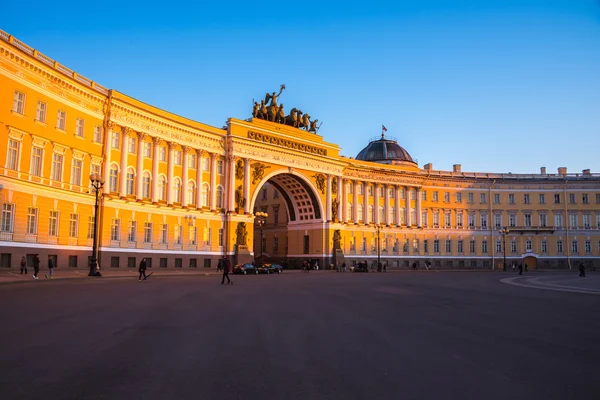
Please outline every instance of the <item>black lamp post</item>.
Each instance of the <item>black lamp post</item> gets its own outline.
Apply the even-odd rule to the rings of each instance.
[[[267,216],[268,218],[268,213],[262,212],[257,212],[255,213],[256,223],[258,224],[260,231],[260,265],[264,264],[263,263],[263,227],[266,222]]]
[[[95,193],[94,218],[93,244],[92,255],[90,262],[90,270],[88,276],[102,276],[97,270],[97,234],[98,230],[99,196],[100,191],[104,185],[105,181],[100,175],[94,173],[90,175],[91,185]]]
[[[375,228],[377,236],[377,271],[380,272],[382,271],[381,267],[380,256],[380,237],[381,225],[379,224],[375,224]]]
[[[505,227],[499,230],[499,232],[503,238],[503,271],[506,271],[506,240],[505,242],[506,236],[510,231],[507,227]]]

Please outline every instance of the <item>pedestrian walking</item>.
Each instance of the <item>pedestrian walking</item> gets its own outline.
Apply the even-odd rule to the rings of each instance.
[[[20,263],[20,274],[27,274],[27,261],[25,256],[23,256]]]
[[[524,267],[525,272],[529,271],[528,270],[528,267],[526,263],[525,262]]]
[[[578,267],[579,272],[579,276],[581,277],[585,276],[584,269],[585,268],[583,264],[584,263],[580,263]]]
[[[48,257],[48,265],[49,273],[47,277],[46,275],[46,278],[53,279],[53,274],[55,265],[52,257]]]
[[[228,276],[231,268],[231,265],[229,261],[226,257],[227,256],[223,256],[220,263],[223,271],[222,280],[221,284],[224,284],[226,278],[229,285],[233,285],[233,283]]]
[[[145,281],[146,277],[147,279],[145,272],[147,267],[146,258],[142,258],[141,262],[140,262],[138,270],[139,274],[139,282],[143,281],[142,280],[142,275]]]
[[[519,274],[520,275],[524,274],[523,273],[523,266],[520,262],[518,266]]]
[[[33,278],[37,280],[38,278],[39,268],[40,260],[38,256],[38,254],[35,254],[32,261],[34,269],[34,271]]]
[[[345,262],[343,262],[341,267],[341,271],[344,272],[346,271],[346,266]]]
[[[426,270],[430,270],[431,262],[427,261],[425,263]]]
[[[412,267],[412,268],[414,272],[417,268],[417,263],[415,262],[413,262]]]
[[[511,265],[512,267],[512,271],[515,271],[515,265],[514,261]]]

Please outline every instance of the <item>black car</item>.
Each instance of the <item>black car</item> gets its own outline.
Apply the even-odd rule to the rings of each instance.
[[[281,274],[283,271],[283,267],[279,264],[273,263],[271,264],[264,264],[264,267],[266,267],[268,271],[268,273],[276,273]]]
[[[270,272],[268,266],[270,264],[264,264],[256,267],[256,270],[257,268],[259,274],[269,274]]]
[[[258,274],[259,270],[251,263],[247,263],[245,264],[240,264],[236,265],[233,269],[233,273],[236,274]]]
[[[367,264],[362,264],[360,263],[355,266],[354,267],[353,272],[369,272]]]

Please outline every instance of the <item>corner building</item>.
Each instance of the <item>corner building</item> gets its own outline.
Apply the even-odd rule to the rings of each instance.
[[[587,170],[571,175],[562,167],[556,173],[520,174],[465,173],[456,164],[453,171],[435,171],[430,163],[421,169],[406,150],[390,137],[374,138],[355,159],[339,156],[340,146],[324,141],[319,135],[282,124],[254,118],[243,120],[230,118],[224,128],[213,127],[161,110],[91,81],[0,30],[0,202],[2,209],[0,225],[0,266],[17,269],[21,256],[40,255],[44,268],[47,257],[54,257],[58,267],[88,269],[94,235],[98,237],[100,268],[135,268],[143,256],[150,258],[150,268],[215,268],[217,259],[225,254],[235,262],[246,262],[258,256],[294,267],[311,258],[322,265],[382,260],[390,268],[408,268],[415,262],[422,266],[426,260],[439,268],[502,268],[504,262],[526,262],[529,268],[574,268],[581,262],[594,266],[600,255],[600,176]],[[95,194],[88,179],[93,172],[106,179],[100,198],[98,226],[94,224]],[[269,213],[262,231],[262,244],[254,215],[257,210]]]

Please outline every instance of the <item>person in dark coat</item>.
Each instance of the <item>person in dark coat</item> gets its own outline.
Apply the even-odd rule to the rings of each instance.
[[[27,274],[27,261],[25,256],[23,256],[21,261],[20,264],[20,274]]]
[[[222,280],[221,284],[225,284],[225,279],[227,279],[229,285],[233,285],[233,283],[228,276],[231,268],[231,265],[228,259],[227,259],[225,255],[220,261],[221,266],[223,270]]]
[[[145,272],[147,267],[146,260],[144,257],[140,262],[138,272],[139,270],[139,280],[141,283],[142,279],[142,275],[145,281],[146,277],[147,279]]]
[[[579,275],[580,277],[584,277],[586,276],[585,273],[585,265],[582,263],[580,263],[579,268],[580,273]]]
[[[32,259],[34,270],[33,278],[35,279],[38,279],[38,275],[39,271],[40,260],[37,253],[36,255],[35,253],[33,260]]]
[[[520,275],[524,274],[523,273],[523,266],[520,262],[518,266],[519,274]]]
[[[53,279],[53,275],[54,267],[55,267],[53,259],[50,256],[48,259],[48,264],[49,274],[45,277],[48,278]]]

